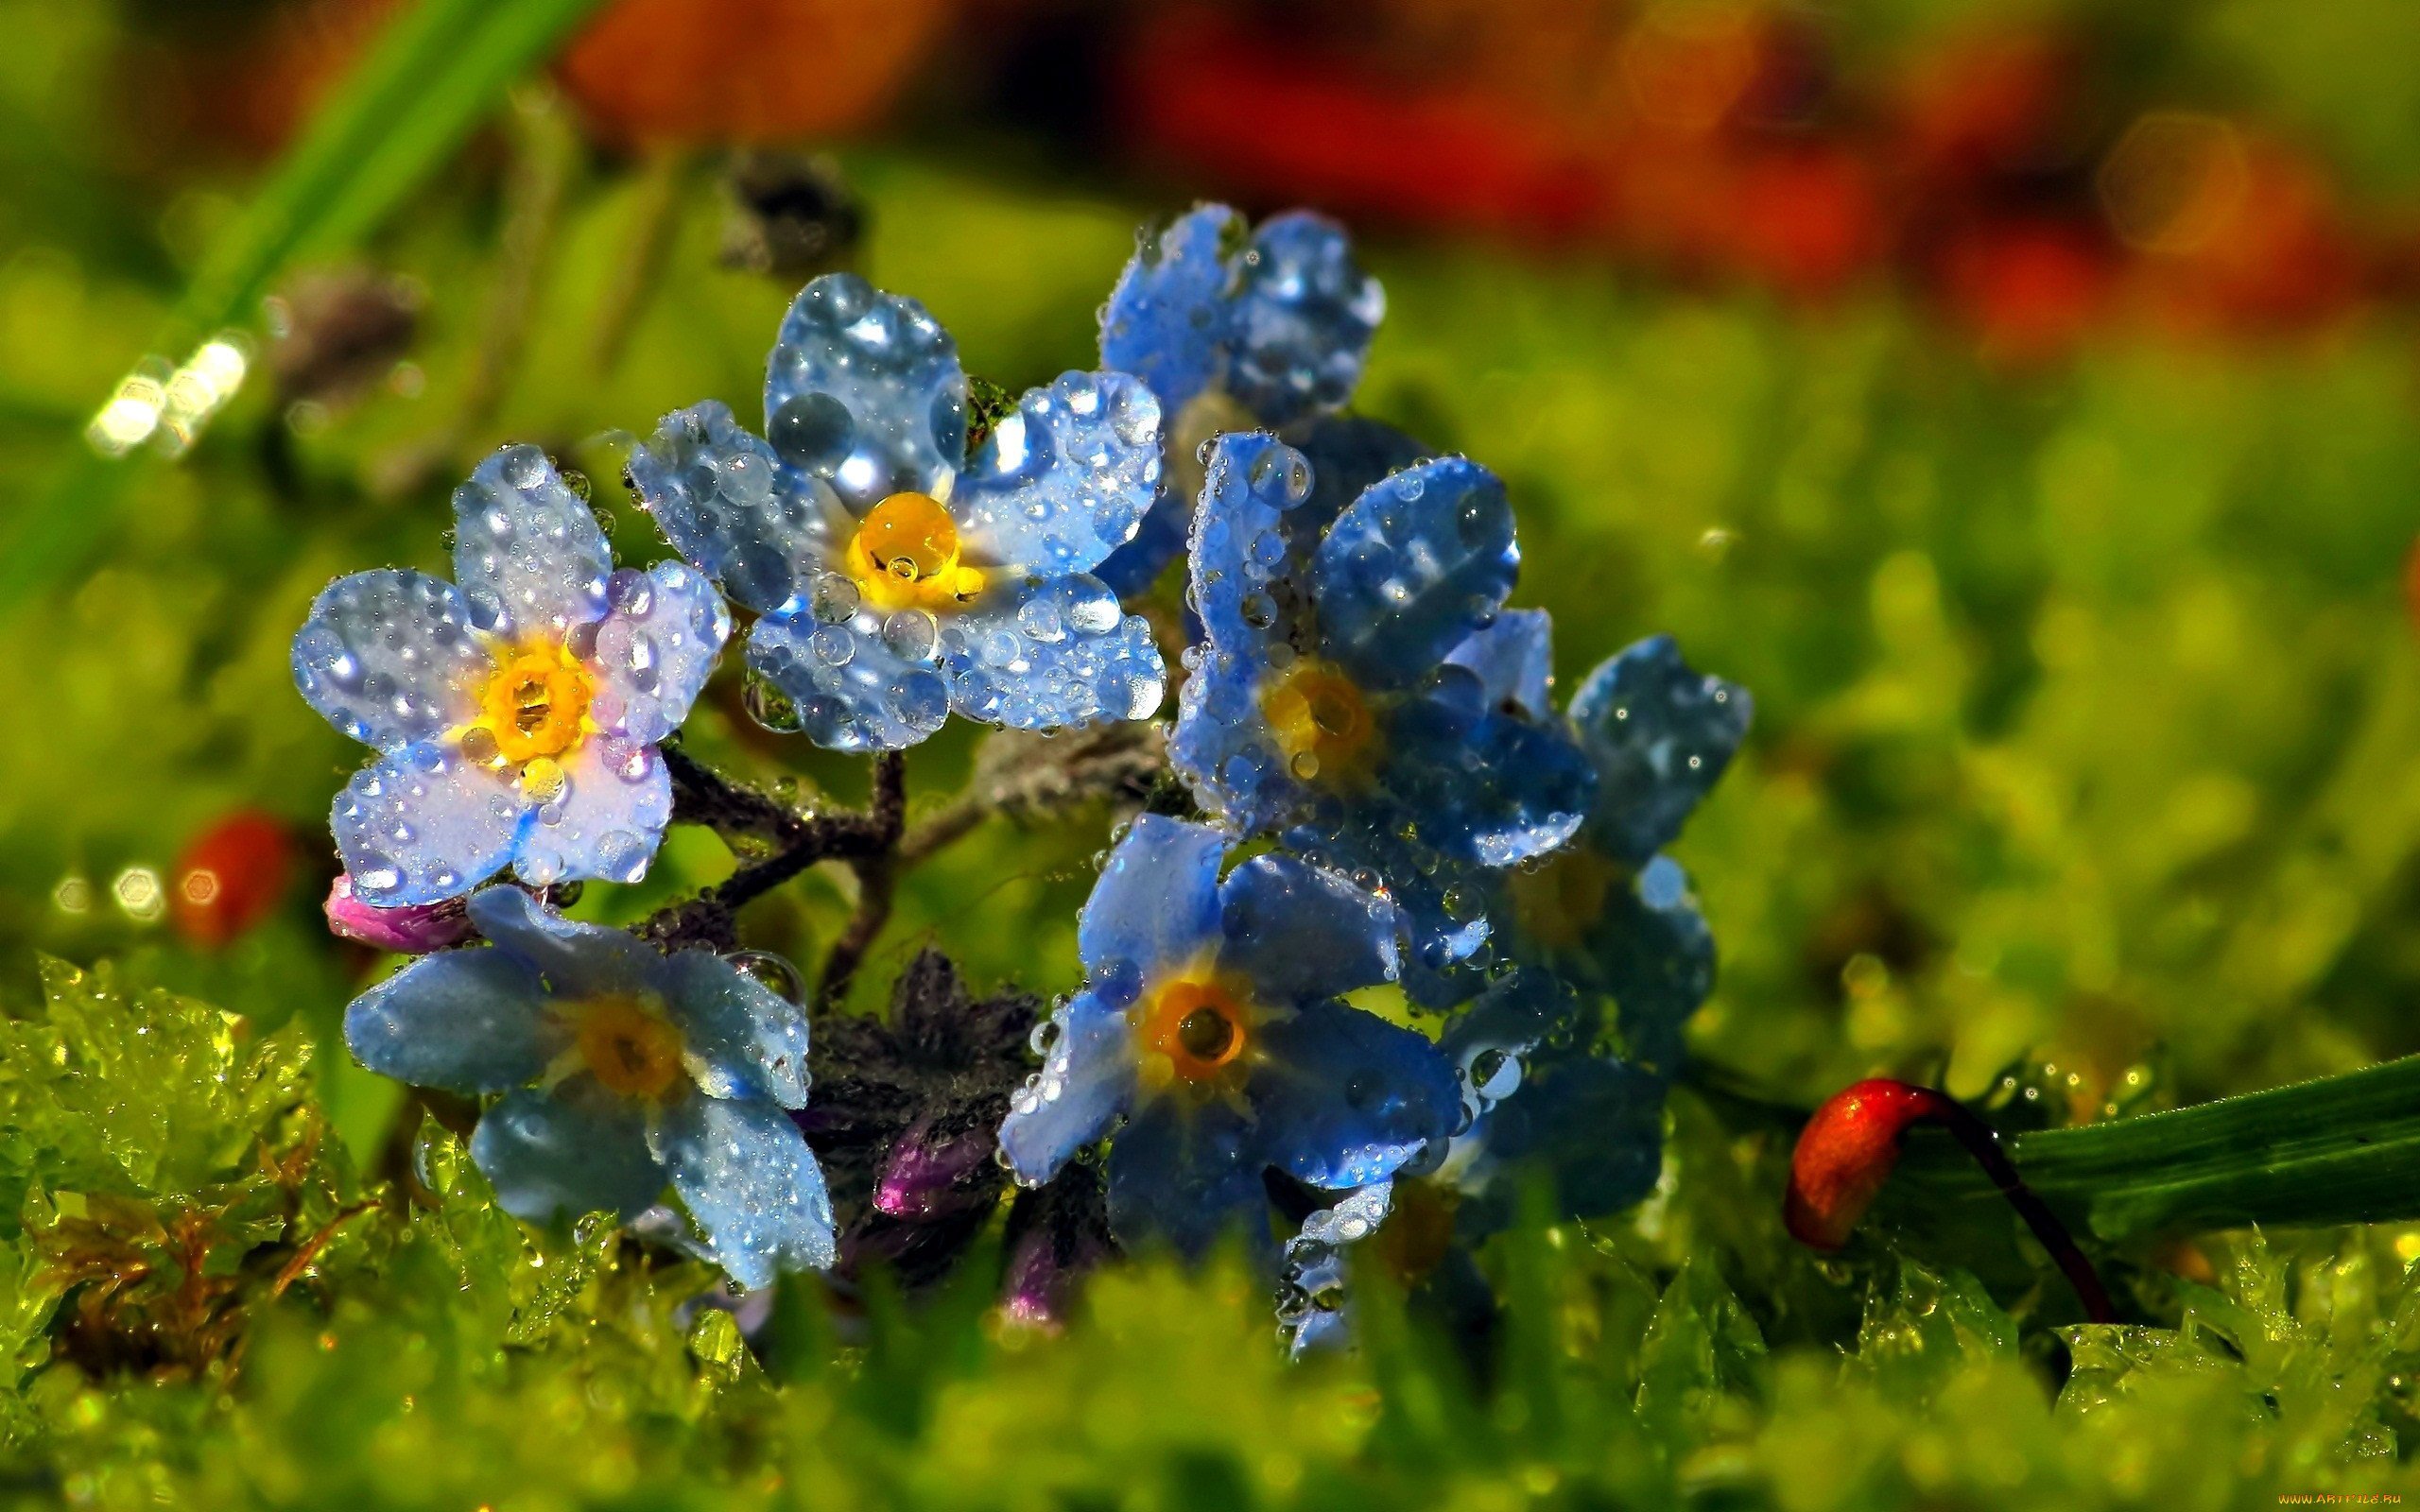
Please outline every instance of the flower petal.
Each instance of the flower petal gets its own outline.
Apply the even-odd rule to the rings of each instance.
[[[469,608],[455,586],[420,572],[389,569],[354,574],[323,589],[293,641],[290,662],[301,696],[343,733],[388,752],[435,737],[475,713],[480,688],[494,669],[494,659],[471,632]]]
[[[1297,443],[1314,472],[1311,496],[1287,516],[1287,529],[1297,540],[1305,560],[1338,517],[1374,484],[1436,455],[1427,445],[1389,423],[1360,416],[1331,414],[1322,416],[1305,429]]]
[[[730,613],[710,581],[682,561],[666,561],[646,572],[625,569],[609,579],[610,613],[597,627],[588,662],[598,679],[589,713],[608,730],[641,745],[655,745],[681,726],[713,669],[731,629]]]
[[[1184,963],[1219,937],[1219,870],[1228,842],[1217,829],[1148,813],[1137,817],[1112,853],[1079,919],[1079,954],[1109,1005],[1123,1009],[1147,979],[1161,967]]]
[[[766,395],[767,438],[783,461],[829,484],[846,504],[860,511],[897,490],[945,496],[964,460],[967,388],[953,340],[916,301],[883,293],[854,273],[835,273],[817,278],[800,293],[784,320],[769,363]]]
[[[1692,809],[1721,774],[1744,736],[1754,710],[1746,689],[1688,668],[1669,636],[1655,636],[1629,646],[1590,672],[1571,699],[1569,716],[1603,778],[1593,828],[1609,851],[1635,866],[1676,836]]]
[[[1405,686],[1432,671],[1452,648],[1492,619],[1514,581],[1518,561],[1512,511],[1501,484],[1492,473],[1462,457],[1444,457],[1416,465],[1375,483],[1339,517],[1315,556],[1309,584],[1319,610],[1326,653],[1372,686]]]
[[[1386,309],[1382,286],[1356,264],[1347,233],[1332,220],[1296,211],[1270,218],[1253,234],[1227,319],[1233,359],[1226,387],[1266,424],[1278,425],[1346,403],[1359,382],[1368,349]]]
[[[1427,1038],[1362,1010],[1331,1001],[1308,1005],[1293,1017],[1270,1021],[1257,1030],[1261,1061],[1253,1068],[1244,1094],[1253,1112],[1254,1150],[1308,1185],[1347,1190],[1387,1178],[1435,1143],[1450,1138],[1461,1108],[1452,1069]]]
[[[1484,1180],[1478,1201],[1464,1204],[1464,1231],[1480,1233],[1513,1221],[1522,1186],[1512,1174],[1533,1170],[1552,1178],[1560,1215],[1576,1218],[1599,1217],[1634,1205],[1653,1190],[1661,1161],[1666,1085],[1660,1076],[1603,1055],[1541,1056],[1515,1091],[1473,1129],[1485,1158],[1473,1171]]]
[[[1313,490],[1312,469],[1302,455],[1266,433],[1233,433],[1219,437],[1213,444],[1192,537],[1191,596],[1211,644],[1258,664],[1265,664],[1276,645],[1298,640],[1298,578],[1289,582],[1288,541],[1283,526],[1285,513],[1302,505]]]
[[[828,484],[783,462],[772,447],[739,425],[724,404],[709,401],[666,416],[647,443],[633,450],[625,468],[631,487],[677,551],[722,587],[732,599],[761,614],[786,614],[804,607],[815,576],[846,547],[856,523]]]
[[[1660,854],[1638,873],[1634,885],[1616,892],[1588,936],[1587,946],[1606,988],[1617,1005],[1623,1038],[1633,1059],[1669,1075],[1681,1059],[1683,1025],[1708,996],[1715,979],[1715,947],[1711,933],[1689,894],[1685,874],[1677,863]]]
[[[1551,615],[1543,610],[1504,610],[1490,625],[1475,632],[1448,654],[1447,662],[1470,669],[1479,679],[1486,705],[1541,721],[1551,715],[1550,688],[1552,677]]]
[[[607,995],[642,992],[659,988],[666,962],[661,954],[628,931],[569,919],[516,886],[484,888],[470,899],[467,908],[474,925],[503,953],[520,960],[545,978],[555,996],[575,1002]]]
[[[691,1095],[671,1106],[648,1128],[648,1143],[704,1235],[715,1259],[735,1280],[750,1288],[769,1285],[780,1271],[829,1268],[837,1256],[833,1214],[822,1174],[803,1135],[782,1108],[769,1101]]]
[[[609,735],[587,739],[560,762],[563,782],[560,795],[536,809],[531,822],[523,829],[513,858],[517,876],[528,885],[542,886],[574,879],[631,883],[645,878],[672,813],[670,778],[655,747]]]
[[[370,1070],[406,1083],[468,1093],[502,1091],[536,1079],[562,1044],[562,1031],[543,1010],[545,995],[537,971],[510,953],[469,948],[421,957],[361,994],[346,1008],[345,1038],[355,1058]]]
[[[331,828],[358,898],[378,907],[431,902],[460,894],[501,869],[512,855],[530,806],[506,777],[464,758],[457,748],[430,741],[386,754],[359,770],[334,801]]]
[[[604,1211],[626,1222],[652,1204],[666,1184],[665,1172],[648,1149],[641,1117],[634,1105],[609,1094],[584,1075],[551,1092],[533,1090],[514,1091],[485,1112],[470,1143],[473,1160],[495,1189],[497,1205],[519,1218],[541,1224]]]
[[[1114,1141],[1108,1162],[1108,1211],[1111,1228],[1121,1246],[1132,1250],[1152,1240],[1164,1240],[1187,1259],[1201,1259],[1226,1233],[1239,1230],[1255,1255],[1273,1250],[1260,1161],[1250,1158],[1253,1139],[1241,1114],[1220,1101],[1195,1105],[1179,1095],[1164,1095],[1143,1105]]]
[[[1332,1207],[1314,1211],[1305,1219],[1299,1233],[1285,1244],[1278,1287],[1280,1332],[1288,1341],[1289,1355],[1298,1358],[1309,1351],[1341,1343],[1347,1329],[1346,1304],[1347,1263],[1349,1248],[1375,1232],[1390,1213],[1393,1183],[1383,1181],[1355,1191]]]
[[[504,447],[478,465],[468,483],[455,490],[455,573],[476,627],[506,641],[563,640],[574,627],[599,620],[606,610],[605,585],[614,566],[606,539],[587,501],[568,489],[543,450],[527,444]]]
[[[1161,412],[1149,387],[1128,374],[1068,372],[1048,387],[1028,389],[1015,413],[1001,419],[973,459],[951,497],[951,509],[968,549],[980,559],[1046,576],[1087,571],[1133,536],[1155,493],[1161,470]]]
[[[1109,720],[1148,718],[1159,707],[1166,688],[1166,667],[1147,620],[1124,612],[1108,587],[1085,574],[1029,580],[1012,591],[994,593],[971,611],[953,618],[940,634],[954,710],[966,717],[1019,729],[1053,729]]]
[[[1020,1181],[1036,1184],[1051,1179],[1078,1149],[1101,1137],[1113,1118],[1132,1101],[1135,1082],[1135,1055],[1126,1012],[1106,1003],[1098,993],[1087,989],[1076,995],[1051,1016],[1055,1033],[1042,1069],[1013,1097],[999,1132],[999,1145]]]
[[[1289,856],[1259,855],[1234,869],[1219,889],[1224,938],[1219,954],[1220,966],[1240,971],[1251,979],[1261,1002],[1298,1003],[1333,996],[1396,978],[1398,967],[1396,909],[1390,902],[1355,885],[1348,878]]]
[[[1240,242],[1243,224],[1237,214],[1224,205],[1204,204],[1197,207],[1154,236],[1144,234],[1101,311],[1100,352],[1102,367],[1138,376],[1158,396],[1164,414],[1171,416],[1203,389],[1224,379],[1227,301],[1234,274],[1222,253],[1222,242],[1231,235]]]
[[[1433,695],[1407,700],[1394,710],[1387,729],[1391,750],[1383,779],[1436,850],[1495,868],[1509,866],[1559,847],[1580,829],[1597,797],[1597,772],[1584,754],[1561,730],[1481,708],[1477,688],[1442,683]]]
[[[1270,833],[1289,821],[1309,800],[1306,787],[1292,777],[1275,750],[1268,717],[1259,705],[1259,683],[1268,664],[1251,649],[1234,651],[1213,641],[1196,648],[1192,667],[1179,693],[1179,718],[1169,740],[1170,764],[1202,809],[1239,835]]]
[[[762,1098],[791,1109],[807,1104],[809,1026],[804,1012],[752,975],[707,950],[690,948],[671,955],[663,977],[669,1014],[682,1030],[697,1081],[710,1096],[721,1098]]]
[[[749,665],[793,701],[804,731],[819,746],[844,751],[901,749],[928,738],[948,719],[950,686],[942,672],[923,659],[911,660],[893,650],[879,620],[869,610],[836,623],[821,624],[807,618],[769,617],[757,621],[745,652]],[[930,618],[925,617],[925,635],[930,636]]]

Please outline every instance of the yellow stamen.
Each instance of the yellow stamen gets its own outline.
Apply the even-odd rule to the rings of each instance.
[[[563,645],[544,644],[527,646],[503,656],[480,695],[480,714],[459,736],[466,755],[484,764],[518,765],[540,758],[557,758],[577,745],[587,730],[586,717],[594,691],[591,676]]]
[[[1533,869],[1516,869],[1510,874],[1509,886],[1518,930],[1533,941],[1549,949],[1570,949],[1584,944],[1588,932],[1603,914],[1608,896],[1622,875],[1619,866],[1582,841],[1576,840]]]
[[[1288,769],[1298,780],[1334,785],[1365,778],[1375,755],[1375,724],[1364,694],[1339,667],[1322,661],[1302,661],[1261,690],[1260,704]]]
[[[681,1083],[683,1074],[682,1036],[663,1016],[630,997],[605,997],[579,1006],[575,1047],[579,1058],[606,1089],[623,1096],[649,1100],[660,1099]]]
[[[959,606],[979,594],[985,581],[982,572],[960,563],[960,541],[954,522],[943,504],[922,492],[898,492],[882,499],[861,521],[848,550],[846,562],[865,599],[885,612],[912,607],[937,611]]]
[[[1246,1057],[1260,1014],[1240,985],[1205,974],[1189,973],[1161,984],[1132,1009],[1130,1020],[1138,1046],[1144,1081],[1155,1090],[1177,1080],[1195,1085],[1210,1082]]]

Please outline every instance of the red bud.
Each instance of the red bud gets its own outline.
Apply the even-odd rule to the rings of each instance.
[[[239,810],[223,817],[197,835],[175,863],[171,875],[170,902],[174,926],[189,942],[209,949],[222,948],[259,923],[277,905],[285,891],[293,870],[294,843],[284,822],[256,810]]]

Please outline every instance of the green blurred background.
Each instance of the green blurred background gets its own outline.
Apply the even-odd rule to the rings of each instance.
[[[12,722],[0,749],[0,1001],[34,1003],[36,954],[103,958],[271,1025],[300,1016],[324,1042],[371,961],[325,935],[326,804],[358,757],[292,694],[285,649],[313,593],[332,576],[387,562],[442,569],[445,493],[495,443],[533,439],[589,474],[626,562],[666,554],[616,480],[629,434],[703,396],[752,414],[772,327],[807,273],[848,265],[931,307],[977,372],[1014,389],[1093,361],[1094,315],[1144,222],[1213,196],[1261,213],[1306,202],[1349,219],[1390,302],[1357,406],[1495,468],[1521,512],[1524,603],[1552,609],[1563,680],[1655,630],[1757,697],[1750,744],[1678,847],[1720,942],[1720,980],[1692,1036],[1705,1064],[1801,1107],[1864,1074],[1895,1074],[1981,1095],[2012,1071],[2065,1122],[2257,1089],[2420,1051],[2420,680],[2405,573],[2420,493],[2413,313],[2420,287],[2420,10],[2394,0],[1779,6],[1447,0],[1169,8],[1056,0],[424,0],[6,1],[0,8],[0,652]],[[1072,986],[1072,922],[1103,833],[1097,812],[1041,826],[997,818],[913,875],[857,994],[868,1006],[916,946],[937,941],[981,985]],[[163,380],[222,333],[247,371],[190,446],[92,427],[131,372]],[[719,763],[853,801],[861,774],[748,726],[729,666],[689,737]],[[732,867],[711,836],[681,831],[643,886],[590,889],[582,913],[628,919]],[[752,935],[811,961],[848,914],[841,880],[814,878],[751,913]],[[335,1053],[320,1057],[320,1095],[348,1143],[374,1148],[396,1095]],[[919,814],[947,802],[974,758],[957,727],[911,760]],[[1687,1194],[1675,1203],[1769,1202],[1754,1185]]]

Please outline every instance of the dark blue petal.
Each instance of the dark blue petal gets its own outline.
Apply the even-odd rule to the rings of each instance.
[[[1286,528],[1305,562],[1339,516],[1370,488],[1386,477],[1435,455],[1433,449],[1392,425],[1364,417],[1330,414],[1312,421],[1298,446],[1312,466],[1313,487],[1309,498],[1287,516]]]
[[[478,465],[469,482],[455,490],[455,576],[467,601],[473,625],[501,639],[519,643],[539,636],[560,643],[576,627],[595,623],[606,610],[605,588],[614,564],[604,534],[587,502],[566,486],[544,451],[533,445],[505,446]]]
[[[434,738],[475,714],[481,687],[496,669],[494,659],[471,631],[468,606],[456,587],[424,573],[391,569],[354,574],[322,590],[291,644],[291,665],[296,687],[314,709],[350,737],[388,752]]]
[[[358,1062],[374,1072],[410,1084],[470,1093],[501,1091],[535,1080],[564,1042],[562,1028],[543,1010],[544,995],[534,969],[500,951],[471,949],[445,952],[419,958],[355,998],[345,1012],[345,1040]]]
[[[1140,523],[1133,538],[1109,554],[1093,572],[1122,599],[1131,599],[1150,588],[1167,566],[1184,551],[1196,500],[1169,487],[1164,474],[1162,486]]]
[[[830,1268],[837,1249],[831,1206],[821,1168],[796,1125],[777,1104],[758,1099],[728,1100],[694,1093],[666,1108],[647,1128],[648,1143],[703,1234],[714,1259],[740,1284],[752,1289],[771,1284],[780,1271]]]
[[[953,340],[916,301],[880,292],[855,273],[833,273],[816,279],[800,293],[784,320],[769,363],[766,395],[767,438],[785,462],[829,484],[845,503],[859,512],[897,490],[942,494],[965,460],[966,385]]]
[[[969,554],[977,560],[1048,576],[1089,571],[1133,535],[1156,494],[1161,470],[1161,411],[1150,389],[1128,374],[1068,372],[1049,387],[1028,390],[1016,411],[996,424],[950,498],[950,507]]]
[[[575,1002],[611,995],[637,994],[660,989],[667,965],[663,954],[627,931],[568,919],[521,889],[508,886],[483,889],[469,900],[468,909],[473,924],[504,954],[523,961],[544,979],[552,995]]]
[[[796,706],[804,732],[818,745],[843,751],[899,750],[928,738],[946,722],[950,705],[949,680],[929,660],[934,648],[929,615],[924,618],[924,639],[913,657],[902,655],[873,612],[862,610],[829,624],[803,617],[769,617],[756,622],[745,652],[750,666],[775,685]],[[923,611],[909,610],[891,617],[897,622]]]
[[[1219,889],[1225,939],[1219,950],[1220,967],[1239,971],[1253,982],[1256,998],[1265,1003],[1301,1003],[1330,997],[1393,979],[1397,975],[1396,914],[1392,904],[1355,885],[1348,878],[1291,857],[1264,854],[1236,867]]]
[[[1123,1008],[1160,968],[1185,964],[1219,937],[1219,871],[1228,842],[1217,829],[1147,813],[1137,817],[1112,853],[1079,919],[1079,952],[1097,987],[1111,1006]]]
[[[1666,1083],[1654,1074],[1601,1054],[1544,1058],[1529,1070],[1519,1090],[1495,1107],[1484,1123],[1474,1130],[1484,1145],[1488,1188],[1481,1200],[1465,1206],[1472,1223],[1502,1225],[1516,1211],[1522,1173],[1541,1172],[1552,1179],[1561,1217],[1596,1218],[1631,1207],[1652,1192],[1660,1166]]]
[[[1470,1121],[1449,1156],[1448,1168],[1473,1199],[1464,1206],[1464,1231],[1477,1235],[1503,1226],[1516,1211],[1524,1175],[1536,1172],[1553,1180],[1562,1215],[1582,1218],[1615,1211],[1642,1199],[1654,1184],[1662,1143],[1663,1079],[1595,1048],[1599,1026],[1595,1003],[1551,973],[1532,968],[1516,971],[1498,982],[1449,1028],[1439,1047],[1459,1072]]]
[[[1317,552],[1309,578],[1322,633],[1322,651],[1371,687],[1407,686],[1433,671],[1452,648],[1493,618],[1514,581],[1518,561],[1512,512],[1501,485],[1491,472],[1461,457],[1447,457],[1415,465],[1374,485],[1340,515]]]
[[[331,826],[357,898],[379,907],[433,902],[460,894],[501,869],[512,856],[532,807],[509,778],[463,757],[457,747],[431,742],[390,752],[359,770],[333,803]]]
[[[1240,283],[1228,314],[1232,357],[1227,387],[1263,424],[1277,425],[1346,403],[1360,378],[1368,348],[1386,309],[1382,286],[1357,265],[1344,229],[1316,215],[1297,211],[1263,222],[1241,262]]]
[[[1144,235],[1101,311],[1101,366],[1136,376],[1150,386],[1170,420],[1195,396],[1223,380],[1228,329],[1226,301],[1234,279],[1221,244],[1231,237],[1240,241],[1241,218],[1225,206],[1202,204],[1155,236]]]
[[[1088,989],[1077,994],[1052,1015],[1053,1036],[1042,1070],[1014,1094],[999,1133],[999,1144],[1019,1179],[1035,1185],[1053,1177],[1077,1150],[1103,1136],[1112,1119],[1132,1101],[1135,1084],[1135,1049],[1126,1012],[1104,1002],[1097,992]]]
[[[1260,1158],[1315,1187],[1345,1190],[1387,1178],[1435,1143],[1449,1138],[1460,1118],[1460,1101],[1452,1068],[1425,1036],[1332,1000],[1261,1025],[1256,1032],[1256,1056],[1243,1093],[1253,1113],[1253,1140]]]
[[[684,562],[666,561],[646,572],[625,569],[609,580],[610,613],[596,627],[587,662],[596,678],[589,716],[607,730],[642,745],[655,745],[681,726],[716,663],[732,626],[729,611],[711,582]]]
[[[791,1109],[804,1107],[807,1101],[809,1028],[804,1011],[730,962],[704,949],[688,949],[672,955],[662,972],[668,1016],[682,1033],[691,1075],[708,1095],[719,1098],[759,1097]]]
[[[1239,1232],[1256,1256],[1272,1250],[1261,1161],[1253,1152],[1253,1138],[1239,1113],[1220,1100],[1194,1103],[1182,1093],[1170,1092],[1144,1104],[1116,1136],[1108,1161],[1108,1212],[1112,1231],[1121,1245],[1131,1249],[1164,1241],[1187,1259],[1200,1259],[1229,1232]]]
[[[1609,659],[1589,675],[1574,695],[1567,713],[1603,777],[1592,831],[1610,852],[1635,866],[1674,838],[1692,809],[1720,775],[1744,736],[1754,710],[1747,690],[1687,667],[1670,636],[1657,636],[1637,643]]]
[[[761,614],[788,614],[804,609],[825,564],[840,558],[856,524],[826,482],[784,464],[770,446],[740,426],[723,404],[710,401],[665,417],[653,438],[631,453],[626,471],[633,490],[678,552],[723,588],[733,600]]]
[[[1517,610],[1502,611],[1491,625],[1474,633],[1449,653],[1448,663],[1466,667],[1479,678],[1486,705],[1537,721],[1551,717],[1550,686],[1552,678],[1551,616],[1543,610]]]
[[[1616,891],[1587,939],[1588,948],[1605,986],[1618,1006],[1621,1031],[1634,1059],[1669,1075],[1679,1065],[1683,1026],[1711,991],[1715,974],[1715,947],[1711,933],[1689,894],[1683,869],[1668,857],[1658,856],[1639,872],[1633,885]]]
[[[669,777],[654,747],[614,736],[589,738],[561,761],[565,784],[558,796],[537,809],[520,833],[514,853],[515,874],[530,885],[547,885],[571,879],[633,883],[645,878],[673,811]]]
[[[637,1106],[604,1092],[590,1077],[580,1075],[555,1091],[523,1091],[510,1094],[484,1114],[470,1143],[474,1161],[494,1187],[498,1205],[515,1216],[539,1224],[602,1211],[627,1221],[652,1204],[665,1184],[665,1173],[648,1150]]]
[[[1147,718],[1157,710],[1166,691],[1166,667],[1147,620],[1124,613],[1115,594],[1096,577],[1076,574],[1031,580],[994,593],[970,610],[953,617],[940,632],[953,709],[965,717],[1019,729],[1056,729],[1110,720]]]
[[[1578,831],[1597,795],[1597,775],[1583,752],[1558,729],[1494,712],[1478,703],[1477,690],[1442,679],[1431,695],[1407,700],[1395,709],[1386,730],[1390,745],[1384,779],[1437,850],[1498,868],[1552,850]]]

